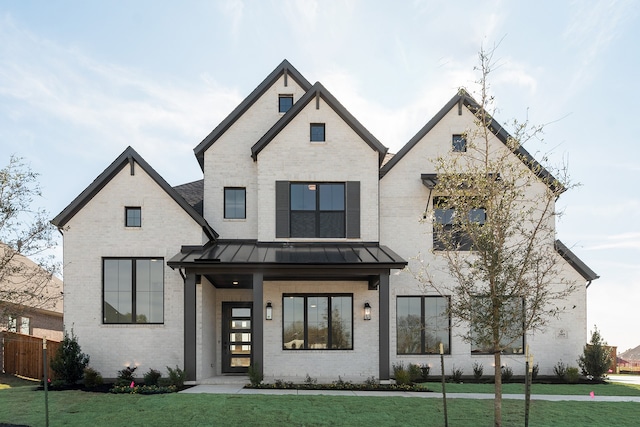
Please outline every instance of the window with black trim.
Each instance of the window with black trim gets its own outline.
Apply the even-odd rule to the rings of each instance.
[[[141,207],[125,207],[125,227],[141,227]]]
[[[452,137],[452,150],[455,152],[466,152],[467,150],[467,142],[464,136],[465,135],[458,134],[454,134]]]
[[[311,123],[310,126],[310,141],[322,142],[325,141],[325,124],[323,123]]]
[[[279,95],[279,112],[282,113],[286,113],[293,105],[293,95]]]
[[[446,197],[435,197],[433,202],[434,206],[433,248],[438,251],[447,250],[468,251],[472,250],[472,242],[470,237],[456,226],[455,209],[450,206]],[[481,226],[486,222],[486,212],[484,208],[472,208],[468,213],[468,220],[477,223]]]
[[[450,321],[447,311],[449,307],[449,298],[440,296],[398,296],[397,301],[396,321],[397,341],[397,354],[439,354],[439,346],[442,342],[444,353],[450,354]]]
[[[103,323],[110,324],[163,323],[164,299],[164,260],[160,258],[103,258]]]
[[[524,299],[517,297],[508,298],[499,298],[502,302],[503,306],[500,310],[501,316],[499,320],[500,326],[500,339],[499,343],[502,353],[507,354],[523,354],[525,341],[523,321],[524,323],[525,307]],[[478,322],[472,321],[471,328],[471,352],[482,354],[493,354],[493,349],[491,343],[493,339],[493,332],[488,328],[481,328]],[[493,309],[490,296],[472,296],[475,312],[474,316],[487,316]],[[487,322],[482,322],[482,324],[487,324]]]
[[[284,294],[283,299],[283,350],[315,350],[338,349],[349,350],[353,349],[353,294]]]
[[[243,187],[224,187],[224,219],[246,219],[246,189]]]
[[[290,183],[290,221],[291,237],[305,237],[338,238],[345,237],[345,183]]]

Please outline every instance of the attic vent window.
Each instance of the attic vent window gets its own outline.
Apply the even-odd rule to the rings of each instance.
[[[125,227],[141,227],[141,207],[125,207]]]
[[[325,124],[323,123],[311,123],[310,126],[310,141],[321,142],[325,141]]]
[[[293,103],[293,95],[279,95],[279,113],[285,113],[292,107]]]
[[[452,137],[452,150],[455,152],[466,152],[467,150],[467,142],[463,135],[458,134],[454,134]]]

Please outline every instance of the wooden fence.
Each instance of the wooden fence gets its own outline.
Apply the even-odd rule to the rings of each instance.
[[[2,343],[3,363],[2,367],[5,373],[35,379],[42,379],[44,375],[43,370],[43,339],[21,334],[6,332],[2,332],[1,337]],[[53,378],[54,376],[50,368],[52,359],[61,343],[56,341],[47,340],[48,378]]]

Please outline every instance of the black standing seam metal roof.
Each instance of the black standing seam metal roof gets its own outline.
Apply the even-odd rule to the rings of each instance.
[[[599,278],[599,276],[592,270],[565,245],[559,240],[555,240],[555,246],[556,250],[577,272],[586,280],[590,282]]]
[[[460,90],[431,120],[410,139],[408,143],[383,166],[380,170],[380,178],[382,179],[418,142],[424,138],[448,112],[457,105],[461,104],[468,108],[473,114],[481,109],[481,105],[476,101],[464,90]],[[531,170],[549,186],[552,190],[562,192],[566,190],[556,178],[540,164],[536,160],[524,147],[519,146],[513,151],[521,160]],[[507,141],[511,136],[492,116],[490,120],[489,128],[500,141],[507,145]]]
[[[228,241],[219,241],[208,247],[185,247],[167,262],[171,268],[194,266],[221,267],[253,265],[257,267],[273,266],[280,268],[284,266],[289,266],[298,268],[305,266],[312,267],[325,266],[359,268],[403,268],[408,263],[388,247],[373,243],[311,243],[261,242],[251,241],[232,240]]]
[[[198,146],[194,147],[194,152],[199,163],[204,172],[204,152],[232,126],[282,75],[287,74],[287,78],[291,78],[302,87],[303,91],[308,91],[312,86],[310,82],[294,67],[286,59],[279,65],[233,110]]]
[[[251,149],[253,159],[256,160],[258,155],[275,136],[281,131],[311,102],[318,97],[322,98],[339,116],[343,120],[374,150],[378,152],[379,156],[379,165],[381,165],[384,159],[388,149],[377,140],[347,109],[320,83],[316,82],[292,107],[289,111],[280,118]]]
[[[218,233],[213,230],[204,218],[173,188],[132,148],[129,145],[119,157],[113,162],[79,195],[59,214],[50,222],[59,228],[64,227],[73,216],[77,213],[115,177],[121,170],[127,166],[131,166],[133,162],[137,163],[176,203],[180,206],[199,224],[210,239],[214,240],[218,238]]]

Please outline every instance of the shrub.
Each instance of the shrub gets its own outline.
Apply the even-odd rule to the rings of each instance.
[[[458,383],[462,382],[462,380],[463,370],[461,369],[455,368],[455,365],[452,369],[452,373],[451,378],[452,381]]]
[[[553,369],[556,376],[561,379],[565,379],[566,375],[567,366],[561,361],[555,365]]]
[[[430,367],[427,365],[421,365],[420,370],[421,368],[421,377],[423,382],[425,382],[429,379],[428,378],[430,371]]]
[[[532,368],[531,373],[531,375],[532,379],[536,379],[539,373],[539,366],[537,362]]]
[[[180,389],[184,387],[184,383],[186,379],[186,373],[182,370],[176,365],[175,370],[167,366],[168,376],[170,384]]]
[[[578,368],[574,367],[568,367],[566,371],[566,377],[568,382],[571,383],[577,383],[580,377]]]
[[[578,362],[583,375],[595,378],[601,378],[605,376],[611,364],[611,358],[609,350],[606,347],[607,343],[602,338],[596,326],[592,333],[590,344],[588,344],[584,347],[583,354],[579,357]]]
[[[394,374],[394,378],[396,382],[396,384],[401,385],[409,385],[411,382],[411,377],[409,371],[405,369],[403,363],[402,363],[392,365]]]
[[[374,376],[370,376],[372,377],[368,377],[364,382],[364,385],[369,388],[376,388],[379,386],[379,382]]]
[[[252,387],[257,387],[263,382],[264,378],[263,372],[261,371],[259,363],[255,362],[251,363],[248,369],[248,374],[250,382]]]
[[[62,380],[65,384],[70,385],[74,384],[83,378],[84,370],[89,363],[90,357],[82,352],[76,336],[74,334],[72,329],[70,335],[65,331],[63,340],[58,348],[54,357],[51,363],[51,368],[58,378]]]
[[[409,375],[410,383],[414,383],[419,381],[422,377],[422,371],[419,365],[414,364],[410,363],[407,370]]]
[[[148,372],[143,375],[144,384],[147,386],[153,386],[158,385],[158,382],[162,374],[158,371],[151,368]]]
[[[94,369],[90,367],[86,367],[83,373],[84,383],[85,387],[90,388],[94,388],[98,386],[103,384],[103,378],[99,372]]]
[[[506,366],[502,366],[501,369],[502,382],[506,382],[510,381],[513,376],[513,371],[511,367]]]
[[[477,380],[479,380],[483,375],[483,364],[476,362],[474,362],[473,367],[474,378]]]
[[[317,384],[317,378],[309,377],[311,376],[307,373],[305,378],[304,383],[309,386],[313,386],[313,385]]]
[[[119,371],[118,371],[116,383],[115,384],[119,386],[130,386],[131,382],[135,382],[135,379],[133,375],[137,368],[136,366],[132,367],[126,367]]]

